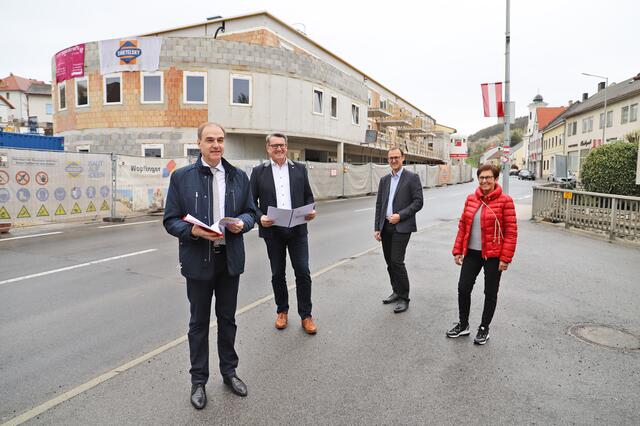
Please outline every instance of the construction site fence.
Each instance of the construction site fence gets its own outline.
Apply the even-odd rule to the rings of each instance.
[[[117,220],[163,211],[171,174],[175,170],[195,161],[194,157],[171,158],[159,158],[109,154],[81,153],[0,148],[0,223],[9,223],[16,227],[57,222],[74,221]],[[370,163],[364,164],[306,162],[311,188],[317,200],[365,195],[377,192],[380,179],[391,171],[388,166]],[[424,188],[468,182],[472,180],[472,168],[467,165],[406,165],[404,168],[418,174]],[[264,160],[237,160],[229,159],[230,163],[250,175],[254,166],[261,164]]]

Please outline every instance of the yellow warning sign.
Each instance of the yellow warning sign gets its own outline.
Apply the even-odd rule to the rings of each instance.
[[[104,200],[101,206],[100,210],[103,211],[110,210],[109,206],[106,200]]]
[[[88,206],[86,212],[95,212],[96,210],[96,209],[92,201],[90,201]]]
[[[17,218],[30,218],[31,216],[29,212],[25,206],[22,206],[22,207],[17,216]]]
[[[0,207],[0,219],[11,219],[11,217],[5,207]]]
[[[71,214],[75,214],[82,213],[82,211],[77,202],[75,202],[73,207],[71,211]]]
[[[44,205],[41,205],[41,206],[37,214],[37,217],[40,217],[49,216],[49,212],[48,211]]]
[[[65,215],[67,214],[62,204],[59,204],[59,205],[55,212],[55,215]]]

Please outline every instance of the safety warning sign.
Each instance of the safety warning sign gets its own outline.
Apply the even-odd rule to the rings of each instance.
[[[21,185],[26,185],[28,184],[30,180],[30,176],[27,172],[23,170],[24,171],[18,171],[15,176],[16,180],[17,183]]]
[[[0,219],[11,219],[11,217],[5,207],[0,207]]]
[[[37,217],[48,217],[49,215],[49,213],[43,203],[40,208],[37,214]]]
[[[31,216],[28,210],[25,206],[22,206],[22,207],[17,216],[17,218],[30,218]]]
[[[77,214],[82,213],[82,211],[77,202],[73,205],[71,212],[71,214]]]
[[[89,202],[89,204],[87,208],[86,212],[95,212],[96,210],[96,208],[93,202]]]
[[[102,211],[106,211],[110,209],[108,204],[106,200],[104,200],[101,206],[100,210]]]
[[[65,215],[67,214],[62,204],[59,204],[58,208],[56,209],[55,214],[56,216]]]

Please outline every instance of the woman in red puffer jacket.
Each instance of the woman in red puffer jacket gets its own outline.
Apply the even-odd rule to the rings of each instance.
[[[460,219],[453,250],[454,260],[457,265],[462,265],[458,287],[459,323],[446,333],[448,337],[453,338],[470,334],[468,322],[472,290],[480,270],[484,268],[485,286],[485,300],[481,323],[474,341],[477,344],[485,344],[489,338],[489,326],[496,308],[498,289],[502,271],[506,271],[512,260],[516,248],[517,234],[517,225],[515,209],[512,198],[503,192],[497,182],[500,171],[498,167],[491,165],[481,165],[477,171],[479,186],[475,192],[467,197],[462,215]]]

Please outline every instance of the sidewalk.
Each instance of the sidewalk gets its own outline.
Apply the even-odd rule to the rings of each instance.
[[[248,384],[249,396],[242,399],[230,393],[217,374],[216,331],[212,329],[211,378],[207,388],[209,403],[203,411],[194,411],[189,402],[188,348],[185,342],[39,415],[30,424],[128,424],[323,425],[364,424],[633,424],[640,409],[640,351],[616,351],[582,342],[567,333],[568,327],[580,323],[605,324],[640,335],[639,249],[620,246],[523,220],[519,222],[519,246],[511,268],[504,274],[489,343],[481,347],[472,344],[473,337],[446,339],[445,332],[457,318],[457,278],[459,270],[449,255],[457,224],[450,221],[413,235],[408,247],[407,264],[412,285],[411,302],[408,312],[397,315],[380,301],[391,292],[380,248],[338,266],[314,279],[314,313],[319,329],[317,336],[306,336],[293,315],[286,331],[275,330],[272,299],[238,316],[237,348],[241,362],[237,374]],[[482,309],[482,277],[472,296],[471,327],[477,327]]]

